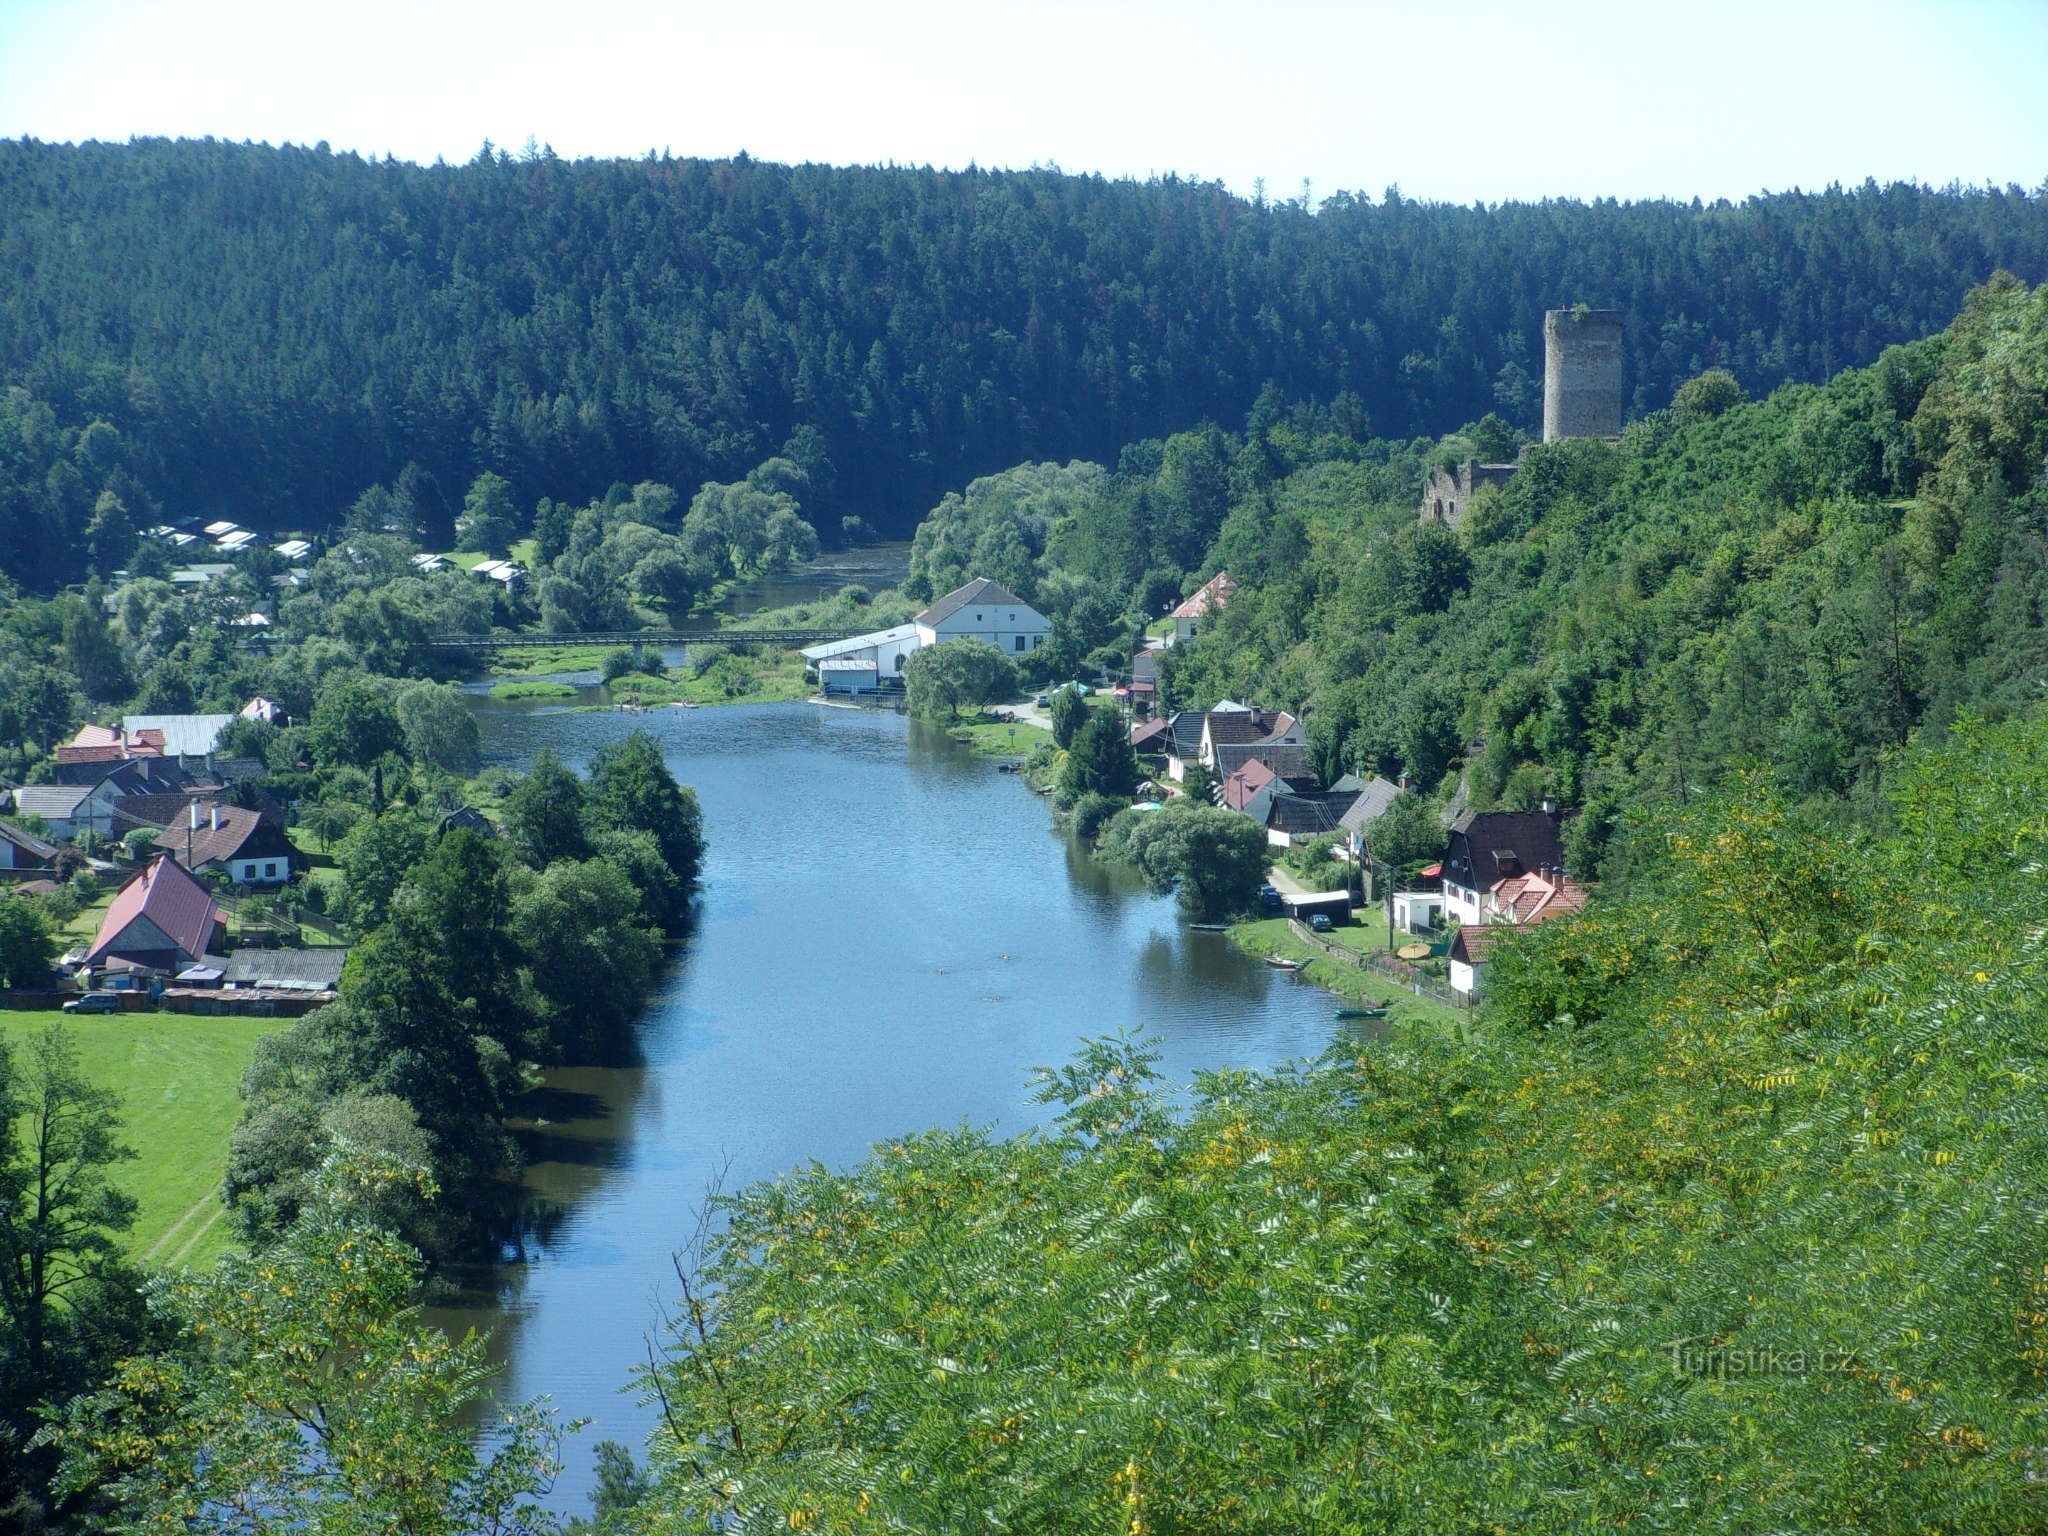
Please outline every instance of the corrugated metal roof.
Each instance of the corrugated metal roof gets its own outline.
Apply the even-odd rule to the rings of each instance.
[[[130,715],[123,718],[123,729],[131,735],[144,730],[157,730],[163,733],[163,747],[166,754],[184,756],[203,756],[213,752],[221,732],[237,717],[232,714]]]
[[[804,648],[800,653],[805,659],[816,662],[841,656],[854,651],[916,638],[917,627],[913,622],[886,629]]]

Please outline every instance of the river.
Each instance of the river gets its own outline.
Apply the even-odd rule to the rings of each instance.
[[[490,1328],[512,1400],[546,1393],[565,1418],[587,1417],[553,1501],[563,1512],[587,1513],[594,1441],[618,1438],[640,1453],[653,1418],[628,1389],[660,1302],[675,1292],[669,1261],[715,1176],[734,1187],[811,1161],[846,1166],[880,1138],[962,1121],[1015,1133],[1043,1119],[1026,1085],[1032,1067],[1068,1060],[1079,1037],[1144,1026],[1156,1036],[1166,1077],[1184,1084],[1198,1068],[1261,1067],[1322,1052],[1337,1029],[1331,997],[1239,953],[1222,934],[1192,932],[1126,872],[1101,866],[1051,828],[1044,802],[990,761],[895,713],[798,704],[664,710],[637,717],[477,699],[488,762],[522,769],[543,746],[580,767],[596,747],[639,727],[658,737],[673,772],[700,795],[710,847],[695,927],[642,1021],[634,1065],[554,1071],[537,1100],[526,1179],[533,1220],[523,1257],[483,1274],[467,1304],[436,1310],[443,1326]]]

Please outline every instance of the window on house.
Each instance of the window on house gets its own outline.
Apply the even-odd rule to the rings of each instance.
[[[275,861],[267,861],[263,867],[263,873],[265,878],[275,878],[277,874],[277,865]]]
[[[1021,652],[1025,650],[1026,646],[1025,637],[1021,635],[1015,636],[1014,645],[1015,651]]]

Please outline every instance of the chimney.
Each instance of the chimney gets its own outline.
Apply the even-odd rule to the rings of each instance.
[[[210,818],[211,830],[218,832],[220,826],[219,807],[218,802],[211,802],[210,807]]]
[[[1554,798],[1546,797],[1541,801],[1541,809],[1544,814],[1554,817],[1558,815],[1558,803]]]

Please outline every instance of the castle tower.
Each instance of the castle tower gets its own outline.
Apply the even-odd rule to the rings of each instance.
[[[1546,312],[1544,325],[1545,355],[1543,441],[1547,443],[1564,438],[1616,436],[1622,428],[1622,316],[1619,310],[1554,309]]]

